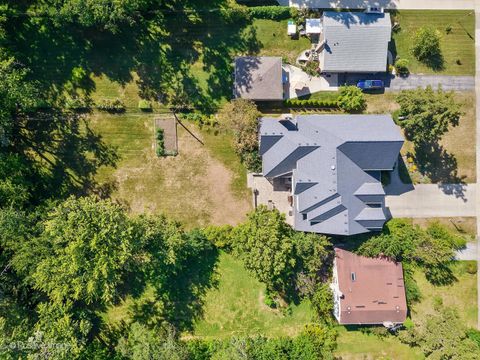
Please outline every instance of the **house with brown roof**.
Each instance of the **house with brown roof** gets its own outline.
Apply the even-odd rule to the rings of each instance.
[[[334,297],[334,315],[340,324],[348,325],[375,324],[382,324],[387,327],[404,322],[407,314],[407,308],[402,264],[383,257],[375,258],[364,257],[336,247],[333,271],[333,281],[331,285]]]
[[[234,85],[233,94],[235,98],[240,98],[258,101],[281,101],[284,97],[284,79],[282,65],[282,59],[279,57],[272,57],[264,56],[260,57],[252,56],[243,56],[235,58],[234,81]]]

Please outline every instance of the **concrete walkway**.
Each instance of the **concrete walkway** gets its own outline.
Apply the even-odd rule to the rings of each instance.
[[[411,75],[405,78],[397,77],[390,80],[390,86],[386,88],[386,91],[395,91],[395,92],[408,89],[414,89],[418,87],[425,87],[429,85],[436,89],[440,84],[444,90],[471,91],[475,90],[475,80],[474,76],[451,76],[429,75],[417,75]]]
[[[422,184],[416,186],[410,191],[397,195],[386,195],[386,205],[389,209],[393,217],[421,218],[438,217],[469,217],[476,216],[476,184],[467,184],[463,185],[457,184],[446,184],[442,185],[436,184]]]
[[[288,87],[285,92],[285,99],[291,99],[321,91],[334,91],[338,90],[338,78],[337,74],[332,74],[328,76],[312,76],[303,71],[301,68],[292,65],[284,64],[283,68],[288,77]]]
[[[425,10],[432,9],[442,9],[446,10],[461,9],[475,9],[475,0],[378,0],[374,1],[364,0],[289,0],[277,0],[282,5],[288,5],[298,7],[306,6],[313,8],[340,8],[361,9],[365,9],[368,5],[380,7],[387,9],[421,9]]]

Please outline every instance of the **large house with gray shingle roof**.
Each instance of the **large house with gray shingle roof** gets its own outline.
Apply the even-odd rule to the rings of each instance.
[[[387,64],[388,45],[391,39],[391,25],[390,14],[384,13],[346,12],[324,11],[322,18],[322,28],[319,41],[319,64],[321,72],[342,73],[357,73],[361,72],[366,73],[387,72]]]
[[[387,219],[385,208],[385,194],[381,181],[381,172],[393,170],[404,141],[400,130],[389,115],[299,115],[294,118],[282,119],[262,117],[260,128],[260,154],[262,158],[262,172],[264,177],[273,183],[281,181],[290,187],[291,214],[294,220],[293,225],[296,230],[310,232],[341,235],[352,235],[381,229]]]

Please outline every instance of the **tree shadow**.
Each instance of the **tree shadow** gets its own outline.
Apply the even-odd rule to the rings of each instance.
[[[465,176],[459,176],[458,171],[458,164],[455,156],[447,151],[441,144],[435,143],[426,143],[424,144],[420,144],[415,147],[415,155],[416,163],[421,174],[426,175],[433,183],[456,184],[460,184],[465,183]]]
[[[179,331],[192,330],[195,320],[202,317],[205,297],[207,291],[218,286],[218,281],[216,269],[218,258],[218,250],[206,240],[196,229],[186,235],[190,240],[182,250],[184,258],[174,266],[168,266],[164,269],[138,282],[147,285],[142,289],[149,289],[146,296],[142,295],[131,307],[132,319],[152,327],[166,321],[174,326]]]
[[[182,92],[181,97],[190,106],[212,113],[221,99],[231,97],[232,71],[231,63],[235,55],[246,52],[252,54],[258,52],[260,46],[248,16],[236,10],[218,10],[225,6],[225,0],[216,0],[208,2],[183,0],[159,6],[158,12],[146,14],[141,22],[122,25],[119,32],[113,33],[93,27],[86,28],[74,23],[58,24],[47,17],[31,19],[27,16],[10,19],[6,27],[8,48],[20,62],[31,69],[31,77],[40,83],[43,91],[51,98],[59,96],[71,80],[74,67],[82,67],[89,74],[104,75],[113,81],[124,84],[132,80],[132,73],[137,72],[140,77],[139,83],[143,97],[166,101]],[[80,87],[88,97],[95,89],[95,84],[91,82]],[[200,76],[196,72],[200,69],[205,73]],[[205,11],[208,7],[218,11]],[[172,84],[177,84],[179,88],[175,88]]]
[[[13,151],[23,157],[31,166],[31,172],[30,176],[34,176],[36,188],[34,192],[36,197],[32,202],[37,203],[50,198],[65,198],[71,194],[82,195],[98,191],[106,198],[114,188],[111,184],[99,185],[95,178],[99,168],[108,166],[115,167],[119,157],[113,148],[104,143],[102,137],[91,130],[83,115],[57,110],[51,110],[37,113],[17,120],[13,135]]]
[[[428,58],[422,59],[422,63],[434,71],[438,72],[444,70],[445,68],[445,61],[442,53],[438,52],[437,54],[429,56]]]

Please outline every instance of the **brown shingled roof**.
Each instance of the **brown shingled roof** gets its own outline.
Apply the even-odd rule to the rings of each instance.
[[[339,289],[343,295],[340,299],[340,324],[380,324],[386,322],[401,323],[405,321],[407,310],[402,264],[383,258],[369,258],[357,255],[341,249],[335,248],[335,255]]]
[[[283,100],[282,69],[282,59],[279,57],[261,57],[246,56],[235,58],[235,74],[234,95],[237,97],[259,101],[264,100]]]

